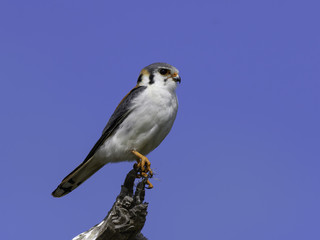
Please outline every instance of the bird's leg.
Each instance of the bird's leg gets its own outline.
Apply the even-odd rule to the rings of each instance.
[[[146,184],[148,185],[147,188],[148,189],[152,189],[153,187],[152,183],[148,180],[150,179],[147,179]]]
[[[140,153],[134,150],[130,151],[141,160],[137,160],[138,165],[137,167],[141,169],[141,172],[148,173],[148,171],[150,175],[153,175],[152,171],[150,167],[151,164],[147,157],[146,157]]]
[[[130,151],[137,157],[140,158],[137,161],[137,166],[136,164],[137,169],[141,168],[141,174],[142,176],[147,178],[148,176],[147,172],[152,178],[153,174],[153,173],[150,167],[151,164],[147,157],[146,157],[140,153],[134,150]],[[148,187],[146,188],[153,188],[153,185],[149,182],[151,181],[147,180]]]

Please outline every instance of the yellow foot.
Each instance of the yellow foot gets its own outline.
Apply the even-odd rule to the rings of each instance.
[[[141,160],[139,161],[138,159],[137,162],[138,163],[137,166],[138,170],[140,167],[141,171],[141,174],[146,177],[147,176],[145,176],[148,172],[152,178],[153,174],[153,173],[150,167],[151,165],[151,164],[147,157],[146,157],[138,152],[134,150],[130,151]],[[144,172],[145,174],[145,175],[143,174]]]
[[[152,189],[153,187],[152,183],[149,181],[149,180],[148,178],[146,182],[148,186],[147,185],[147,189]]]
[[[150,167],[151,164],[147,157],[134,150],[130,151],[137,157],[138,157],[137,164],[134,164],[134,168],[138,170],[140,170],[140,174],[137,175],[137,178],[143,177],[147,179],[146,184],[148,185],[147,188],[149,189],[153,188],[153,186],[149,180],[148,178],[153,176],[153,173]]]

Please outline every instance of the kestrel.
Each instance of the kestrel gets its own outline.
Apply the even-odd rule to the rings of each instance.
[[[51,194],[55,197],[61,197],[71,192],[101,168],[108,163],[127,161],[137,161],[136,167],[140,169],[141,175],[145,177],[152,176],[152,172],[150,168],[150,162],[146,155],[155,149],[164,139],[170,131],[175,120],[178,108],[178,102],[176,94],[177,84],[181,82],[178,69],[166,63],[154,63],[142,69],[138,78],[137,84],[123,99],[114,111],[102,133],[102,135],[93,147],[83,162],[67,176],[63,179],[61,183]],[[148,180],[149,188],[154,187]]]

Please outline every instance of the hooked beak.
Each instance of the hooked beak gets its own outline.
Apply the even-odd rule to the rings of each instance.
[[[178,82],[179,82],[180,85],[181,81],[181,77],[177,74],[175,73],[172,77],[173,81]]]

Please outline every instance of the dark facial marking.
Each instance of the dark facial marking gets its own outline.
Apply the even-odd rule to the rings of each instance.
[[[142,80],[142,74],[140,74],[138,78],[137,83],[140,83]]]
[[[154,74],[150,74],[149,79],[149,83],[150,85],[154,83]]]

